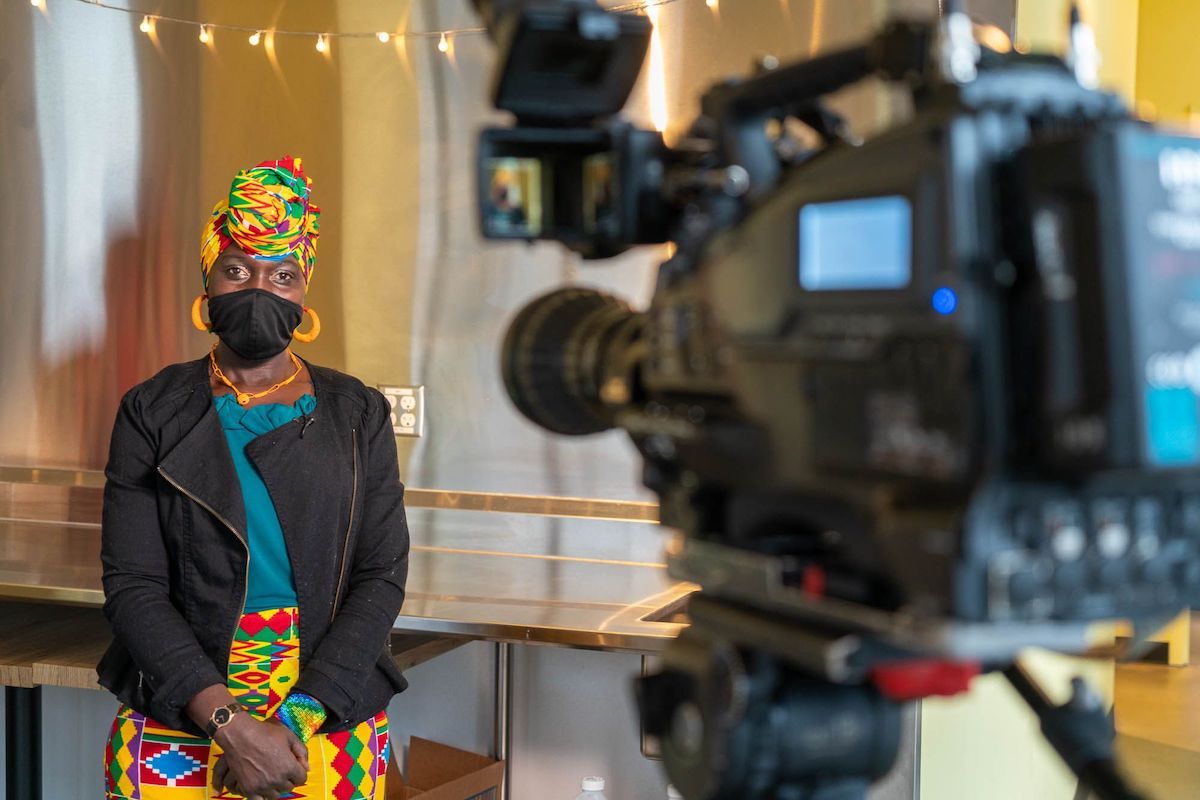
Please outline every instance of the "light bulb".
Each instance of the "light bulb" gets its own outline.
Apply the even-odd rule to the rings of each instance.
[[[386,44],[390,40],[391,36],[388,32],[380,31],[376,35],[380,42]]]
[[[328,44],[325,35],[321,34],[323,35],[319,35],[315,46],[317,51],[323,53],[328,50]]]
[[[249,44],[253,46],[257,46],[261,40],[261,31],[256,31],[248,37]]]
[[[144,33],[149,34],[153,29],[153,25],[150,17],[148,16],[144,16],[139,26],[139,30]]]
[[[444,53],[448,52],[449,48],[449,43],[446,35],[447,34],[443,33],[440,35],[440,39],[437,48],[440,52]]]
[[[42,5],[42,0],[30,0],[30,4],[34,7],[39,9]]]
[[[208,25],[200,25],[199,41],[206,44],[212,39]]]
[[[719,4],[719,0],[706,0],[706,5],[711,9],[716,9]]]

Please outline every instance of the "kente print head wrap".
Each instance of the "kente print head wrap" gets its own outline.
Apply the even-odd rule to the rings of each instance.
[[[202,236],[200,253],[203,280],[206,291],[211,269],[220,254],[234,243],[246,253],[259,259],[279,261],[293,255],[299,264],[307,288],[314,267],[319,226],[320,209],[310,201],[311,179],[304,175],[300,158],[285,157],[281,159],[262,162],[251,168],[239,171],[231,185],[229,195],[215,204]]]

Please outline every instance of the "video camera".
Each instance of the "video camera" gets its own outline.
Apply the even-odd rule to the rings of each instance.
[[[1092,740],[1071,766],[1104,797],[1133,797],[1111,767],[1111,724],[1080,696],[1066,726],[1013,661],[1024,646],[1085,652],[1090,622],[1119,617],[1151,631],[1200,598],[1200,140],[1164,132],[1134,118],[1115,95],[1096,90],[1091,34],[1074,14],[1068,59],[981,48],[968,18],[954,9],[933,23],[894,22],[866,43],[708,89],[698,119],[674,148],[616,117],[634,83],[651,30],[645,17],[606,12],[589,0],[514,0],[489,23],[500,54],[492,102],[516,115],[517,125],[481,133],[478,168],[481,230],[486,238],[555,239],[591,259],[643,243],[674,242],[645,312],[601,292],[570,286],[539,297],[517,314],[503,343],[502,368],[508,392],[523,414],[546,429],[573,436],[622,427],[645,457],[644,482],[660,496],[663,522],[681,531],[668,553],[671,575],[702,585],[689,610],[693,624],[667,652],[663,674],[641,681],[639,697],[646,727],[661,734],[671,779],[691,798],[837,797],[888,771],[895,753],[895,702],[961,690],[978,670],[1002,669],[1039,713],[1060,752]],[[906,87],[913,100],[913,118],[860,145],[825,103],[824,95],[872,75]],[[787,734],[824,702],[863,723],[854,735],[816,745]],[[791,132],[799,120],[820,142],[805,148]]]

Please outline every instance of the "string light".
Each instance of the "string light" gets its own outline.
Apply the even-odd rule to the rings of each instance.
[[[42,0],[30,0],[30,4],[35,8],[41,8]]]
[[[394,38],[409,39],[437,39],[437,49],[447,55],[452,49],[451,38],[460,35],[481,35],[487,32],[485,27],[466,28],[426,31],[415,31],[398,33],[354,31],[328,33],[315,31],[272,29],[271,34],[276,37],[285,36],[317,36],[316,49],[323,54],[330,51],[333,38],[351,39],[372,37],[385,44]],[[216,30],[220,29],[247,34],[247,39],[251,46],[260,45],[265,30],[249,26],[218,24],[190,18],[159,14],[147,15],[136,9],[110,4],[110,0],[74,0],[94,8],[142,16],[138,29],[150,35],[161,23],[199,26],[199,40],[206,45],[212,42]],[[610,12],[623,13],[645,13],[650,10],[682,0],[628,0],[624,2],[605,3],[605,9]],[[45,7],[45,0],[30,0],[31,6],[41,9]],[[716,8],[720,0],[704,0],[710,8]]]
[[[710,9],[717,10],[719,5],[719,0],[705,0],[706,4]]]

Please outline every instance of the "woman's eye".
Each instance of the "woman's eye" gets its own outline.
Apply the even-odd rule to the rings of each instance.
[[[246,270],[242,267],[238,266],[232,266],[226,269],[226,274],[231,278],[239,278],[246,274]]]
[[[276,280],[283,282],[288,282],[293,281],[294,277],[290,272],[282,271],[276,274]]]

